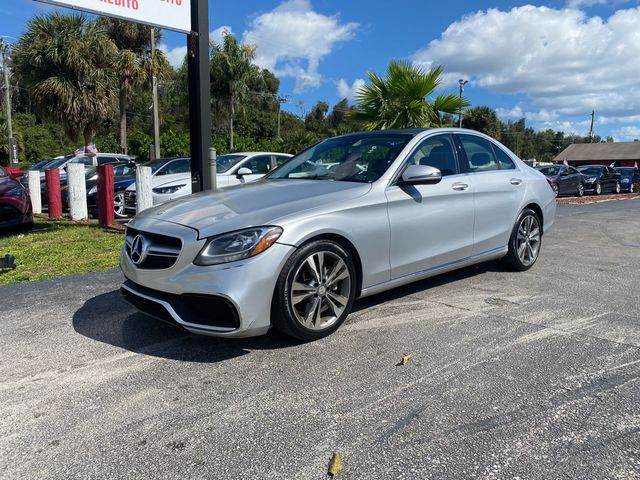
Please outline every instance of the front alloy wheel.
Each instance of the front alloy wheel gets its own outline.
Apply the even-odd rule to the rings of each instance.
[[[337,329],[346,318],[352,307],[356,292],[356,280],[354,264],[346,251],[337,243],[326,240],[320,240],[306,245],[297,250],[286,263],[279,277],[273,304],[272,319],[275,326],[286,334],[302,340],[315,340],[328,335]]]
[[[116,192],[114,196],[114,213],[117,218],[125,218],[127,217],[125,209],[125,197],[124,192]]]
[[[554,193],[554,194],[557,198],[559,194],[559,188],[558,184],[554,183],[552,185],[552,189]]]
[[[602,188],[600,183],[598,181],[595,186],[595,190],[594,190],[596,195],[600,195],[602,192]]]
[[[584,186],[581,182],[578,187],[577,195],[578,197],[582,197],[584,194]]]
[[[616,194],[620,194],[621,190],[621,186],[619,182],[616,182],[615,191]]]

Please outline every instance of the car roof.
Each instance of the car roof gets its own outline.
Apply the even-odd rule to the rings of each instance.
[[[278,155],[293,156],[293,155],[286,153],[280,152],[258,151],[255,151],[251,152],[230,152],[223,155],[244,155],[248,156],[259,155]]]

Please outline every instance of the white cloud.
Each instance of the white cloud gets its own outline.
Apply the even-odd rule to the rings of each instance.
[[[576,9],[555,9],[528,5],[507,11],[492,9],[471,14],[450,25],[441,36],[413,55],[413,62],[428,68],[442,63],[446,73],[445,80],[453,86],[459,78],[469,78],[474,84],[500,94],[525,94],[537,113],[523,113],[534,121],[551,122],[559,118],[576,117],[578,127],[594,108],[599,115],[624,121],[635,116],[640,109],[640,90],[637,79],[640,71],[640,35],[636,32],[640,23],[640,7],[617,11],[607,19],[591,17]]]
[[[168,61],[174,69],[179,68],[182,64],[184,60],[187,50],[187,46],[179,46],[171,48],[163,42],[158,45],[158,49],[162,51],[166,56]]]
[[[347,81],[341,78],[337,84],[337,93],[340,98],[345,98],[350,101],[354,100],[355,96],[358,92],[365,84],[364,79],[359,78],[354,81],[350,87]]]
[[[359,24],[353,22],[341,24],[337,15],[327,16],[314,11],[309,0],[290,0],[283,3],[272,11],[259,15],[251,21],[250,28],[243,34],[243,43],[256,44],[256,64],[263,68],[267,68],[280,76],[296,78],[295,92],[298,93],[308,88],[320,86],[323,78],[318,69],[321,59],[330,54],[337,44],[352,39]]]
[[[209,40],[218,44],[221,44],[223,40],[225,34],[233,34],[232,27],[224,25],[210,32],[209,33]]]
[[[634,126],[628,126],[620,128],[613,133],[614,138],[618,141],[632,141],[636,139],[640,139],[640,127]]]

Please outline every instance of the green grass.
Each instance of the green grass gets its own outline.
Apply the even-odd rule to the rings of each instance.
[[[36,281],[71,274],[99,271],[117,266],[120,252],[124,237],[120,232],[103,228],[95,224],[75,223],[65,220],[50,220],[35,217],[34,230],[23,232],[0,232],[0,257],[10,254],[15,257],[16,269],[0,269],[0,285],[24,281]]]

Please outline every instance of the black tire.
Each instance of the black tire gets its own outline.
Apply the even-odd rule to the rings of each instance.
[[[506,256],[501,259],[501,262],[516,271],[525,271],[531,268],[537,260],[541,246],[542,238],[542,226],[538,215],[533,209],[525,208],[518,217],[513,227],[508,246],[508,252]],[[518,230],[524,219],[529,216],[533,216],[539,230],[539,237],[538,246],[535,257],[531,263],[525,264],[518,254],[517,239],[518,241]]]
[[[584,184],[580,183],[579,184],[577,194],[578,197],[583,197],[584,195]]]
[[[357,287],[357,275],[354,263],[347,252],[338,243],[328,240],[317,240],[304,245],[294,252],[285,264],[278,278],[272,304],[271,318],[273,326],[285,334],[303,341],[313,341],[327,336],[334,332],[344,321],[350,312],[356,297]],[[349,276],[348,299],[345,303],[343,312],[327,328],[317,329],[310,329],[303,325],[299,320],[291,300],[292,288],[294,277],[300,270],[307,259],[320,252],[339,257],[345,263]],[[314,296],[318,298],[318,290]]]
[[[594,187],[594,194],[597,195],[601,195],[602,191],[602,187],[600,183],[601,182],[597,182]]]

